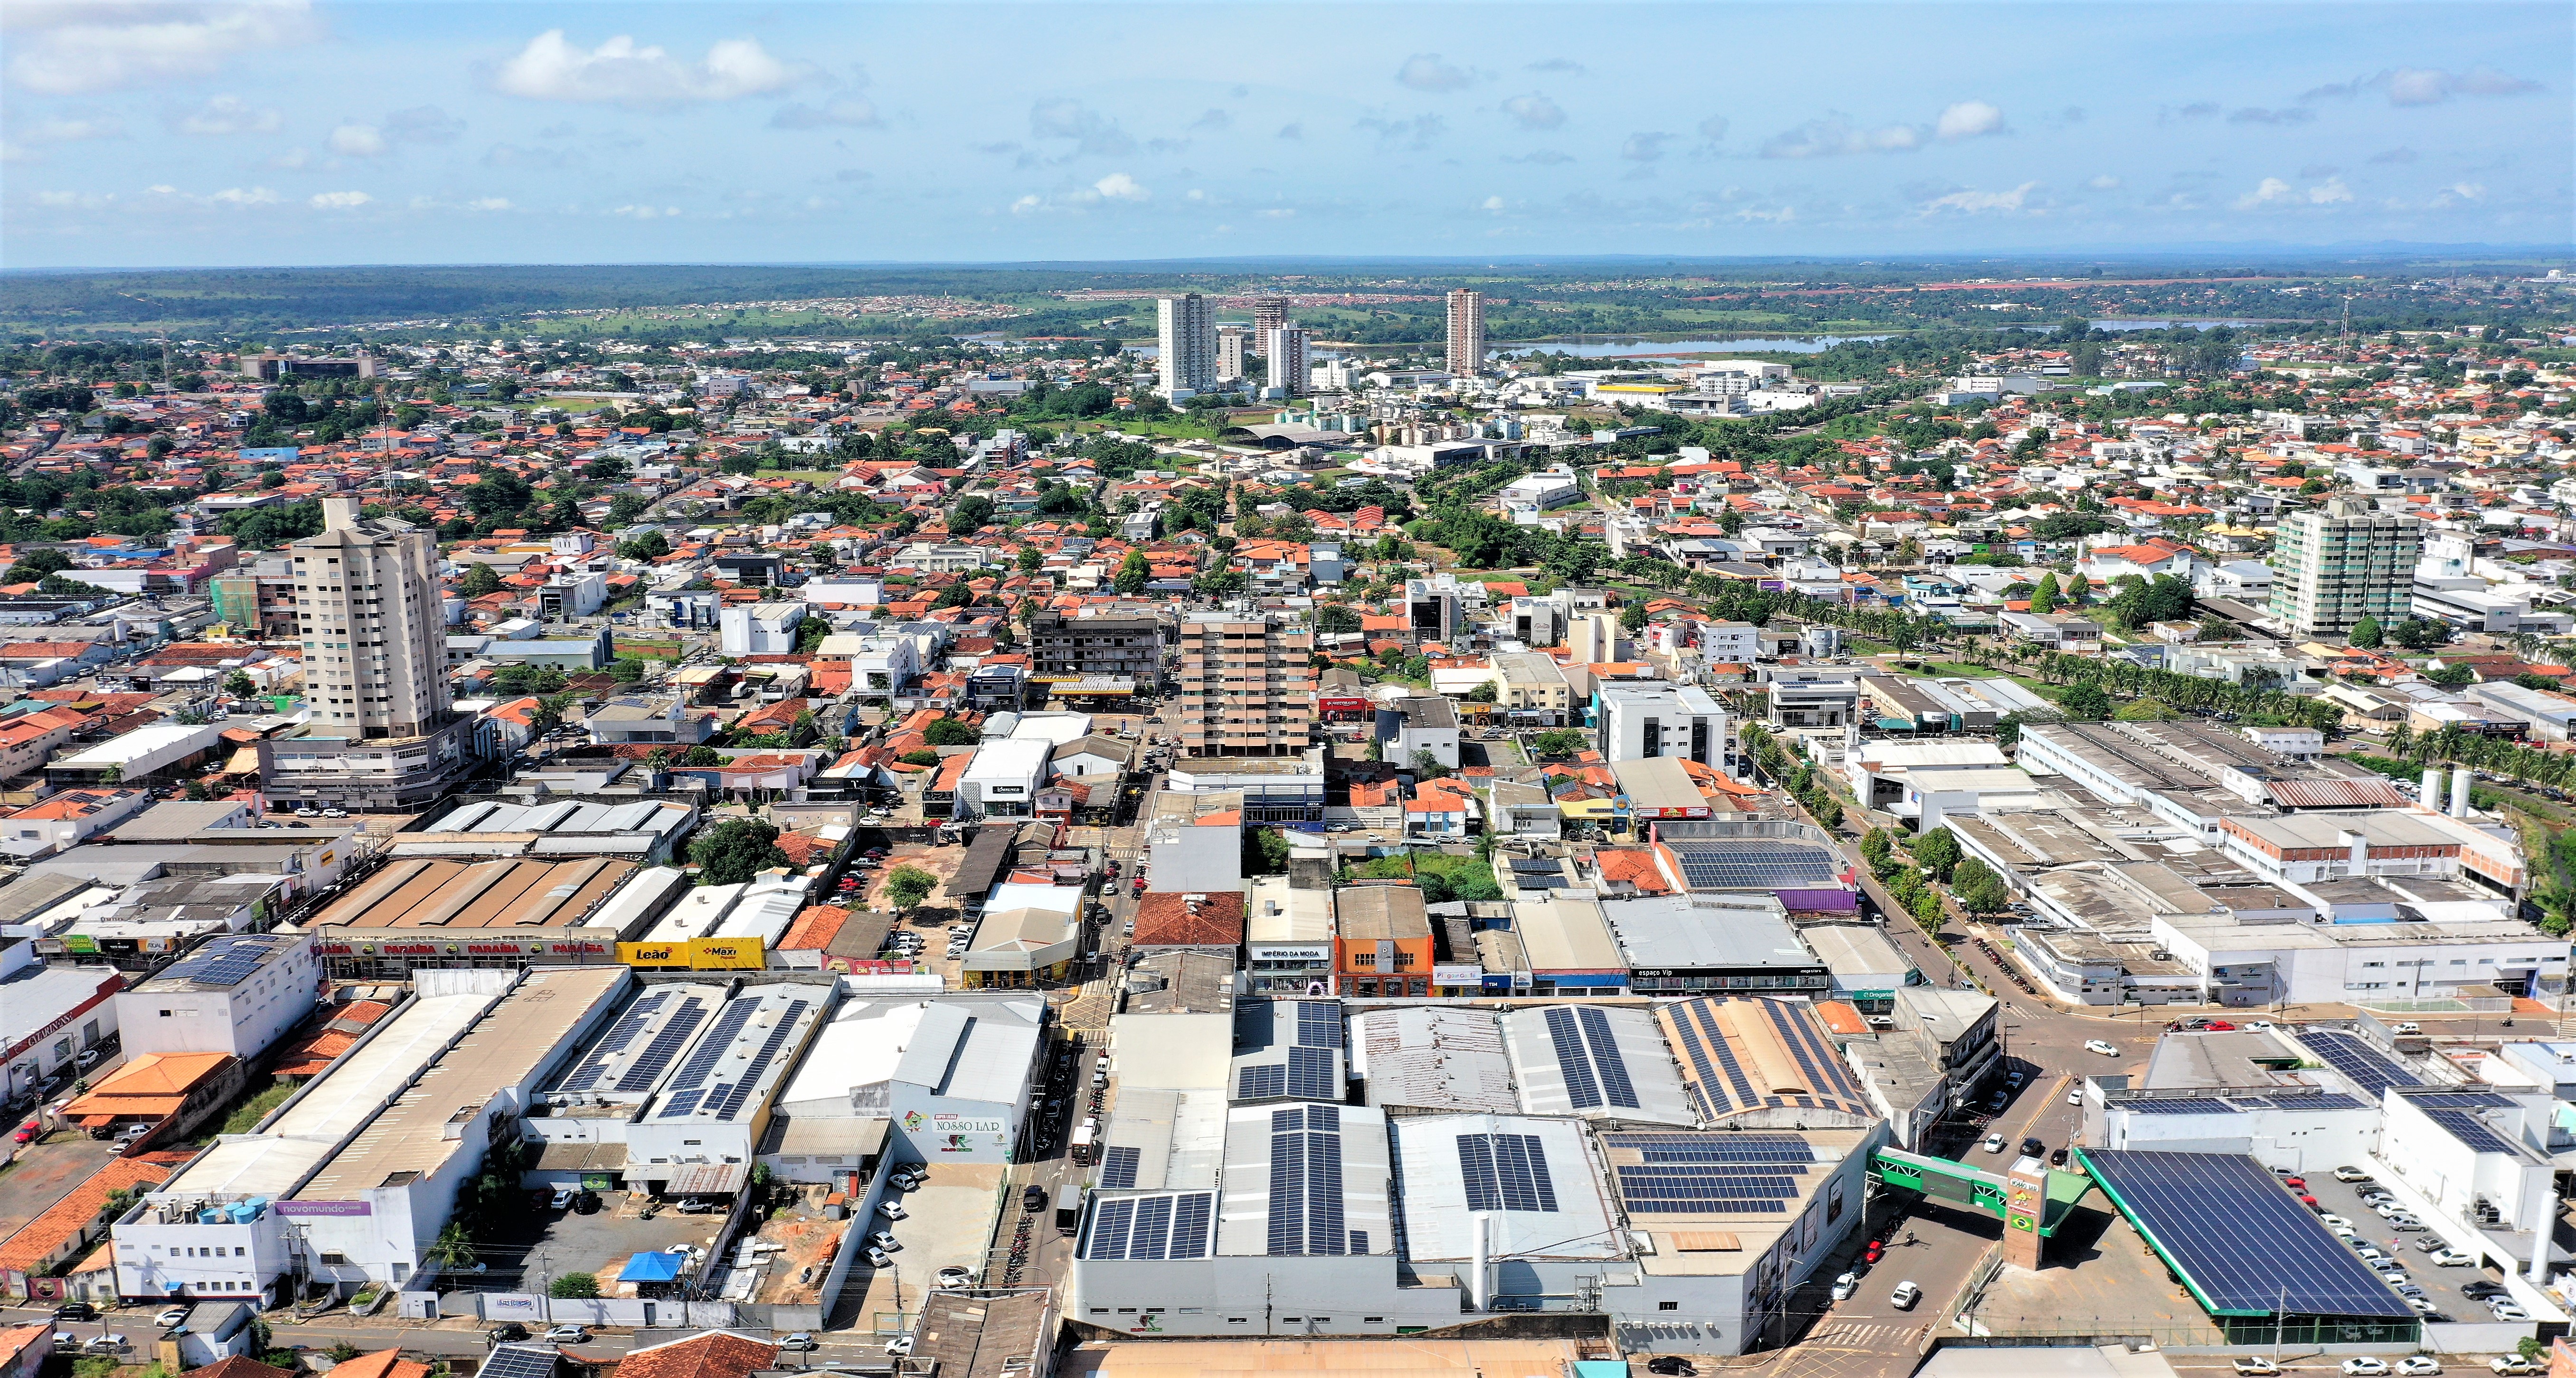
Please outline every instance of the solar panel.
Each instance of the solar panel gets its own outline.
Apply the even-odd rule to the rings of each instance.
[[[2517,1103],[2508,1097],[2490,1092],[2435,1092],[2405,1095],[2404,1099],[2410,1104],[2424,1109],[2441,1108],[2469,1109],[2510,1107]]]
[[[1824,1041],[1807,1008],[1772,999],[1760,999],[1760,1003],[1773,1026],[1806,1077],[1808,1086],[1817,1093],[1856,1103],[1863,1099],[1860,1089],[1836,1053]]]
[[[2516,1144],[2500,1134],[2471,1110],[2458,1108],[2436,1108],[2427,1111],[2428,1118],[2462,1144],[2474,1151],[2519,1156]]]
[[[2390,1087],[2408,1087],[2422,1085],[2421,1081],[2397,1062],[2350,1033],[2321,1029],[2301,1035],[2301,1041],[2330,1066],[2350,1079],[2366,1094],[2375,1098]]]
[[[1546,858],[1515,857],[1510,859],[1510,869],[1517,873],[1553,874],[1560,872],[1560,864],[1557,860]]]
[[[1331,1049],[1300,1047],[1289,1048],[1286,1070],[1287,1095],[1301,1099],[1322,1100],[1339,1100],[1343,1090],[1334,1066],[1335,1055]]]
[[[686,1090],[702,1087],[743,1026],[758,1009],[760,1002],[757,996],[745,996],[727,1002],[705,1037],[699,1043],[672,1083],[674,1090]]]
[[[1184,1260],[1206,1257],[1210,1250],[1214,1194],[1200,1192],[1110,1199],[1096,1197],[1079,1253],[1082,1258],[1098,1260]]]
[[[1141,1162],[1141,1149],[1133,1146],[1113,1146],[1105,1149],[1099,1185],[1103,1189],[1131,1189],[1135,1187]]]
[[[621,1052],[647,1023],[668,997],[668,991],[656,991],[635,1002],[594,1050],[593,1055],[567,1077],[558,1089],[567,1092],[587,1091],[604,1074],[615,1054]]]
[[[706,1017],[705,1002],[695,996],[688,996],[654,1036],[613,1088],[622,1092],[649,1091]]]
[[[1243,1066],[1238,1075],[1237,1099],[1247,1101],[1278,1098],[1286,1094],[1287,1068],[1278,1064]]]
[[[1589,1050],[1606,1099],[1614,1106],[1638,1108],[1640,1104],[1622,1054],[1615,1041],[1607,1014],[1599,1009],[1585,1008],[1578,1011]]]
[[[478,1378],[551,1378],[559,1358],[553,1349],[505,1344],[495,1347],[478,1370]]]
[[[1686,885],[1693,890],[1771,890],[1826,887],[1838,883],[1840,868],[1823,848],[1772,840],[1736,839],[1668,839],[1666,844],[1682,867]]]
[[[657,1117],[662,1118],[673,1118],[684,1117],[695,1111],[706,1092],[696,1087],[675,1094],[667,1101]]]
[[[1800,1195],[1804,1166],[1775,1164],[1692,1164],[1684,1165],[1628,1165],[1617,1170],[1622,1201],[1631,1213],[1786,1213],[1787,1203]]]
[[[1297,1043],[1304,1046],[1338,1049],[1344,1046],[1344,1034],[1340,1007],[1333,1002],[1297,1002]]]
[[[283,943],[283,939],[268,935],[226,935],[212,940],[163,971],[160,979],[189,980],[200,984],[230,987],[254,974]]]
[[[1635,1151],[1644,1164],[1775,1163],[1803,1164],[1815,1162],[1815,1148],[1805,1140],[1791,1135],[1738,1134],[1628,1133],[1603,1136],[1606,1149]]]
[[[1600,1107],[1603,1101],[1579,1035],[1573,1011],[1558,1006],[1545,1010],[1546,1022],[1556,1058],[1565,1079],[1570,1106],[1577,1110]]]
[[[2166,1116],[2179,1115],[2242,1113],[2244,1108],[2213,1097],[2181,1097],[2152,1099],[2113,1103],[2113,1107],[2134,1114]]]
[[[1690,1059],[1693,1074],[1688,1085],[1705,1119],[1713,1119],[1723,1111],[1733,1109],[1725,1090],[1717,1081],[1718,1073],[1696,1021],[1700,1002],[1694,1001],[1672,1007],[1670,1023],[1685,1054]]]
[[[795,1034],[805,1012],[811,1007],[808,1001],[796,1000],[789,1003],[779,1017],[775,1026],[738,1077],[717,1112],[720,1118],[730,1118],[740,1110],[753,1092],[761,1076],[789,1038]]]
[[[1540,1139],[1531,1135],[1491,1133],[1459,1135],[1456,1142],[1468,1207],[1472,1211],[1510,1210],[1554,1213],[1559,1209]]]
[[[1266,1250],[1272,1256],[1342,1255],[1348,1251],[1342,1187],[1342,1144],[1337,1107],[1320,1105],[1273,1112]]]
[[[1541,875],[1519,874],[1514,877],[1516,888],[1524,890],[1531,889],[1550,890],[1560,888],[1570,888],[1571,882],[1561,874]]]
[[[2175,1269],[2210,1312],[2242,1316],[2295,1315],[2411,1318],[2413,1312],[2268,1171],[2250,1157],[2232,1154],[2079,1149],[2095,1180]]]

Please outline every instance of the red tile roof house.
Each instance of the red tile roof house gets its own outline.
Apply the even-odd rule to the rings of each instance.
[[[1139,950],[1187,949],[1230,955],[1237,953],[1243,943],[1248,910],[1245,896],[1240,890],[1193,893],[1156,891],[1138,901],[1132,945]]]

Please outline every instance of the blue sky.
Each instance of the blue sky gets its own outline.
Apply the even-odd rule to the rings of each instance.
[[[1885,254],[2380,242],[2570,244],[2573,6],[2550,4],[1058,4],[466,4],[17,0],[0,13],[0,250],[8,267],[443,262],[1022,260],[1268,255]]]

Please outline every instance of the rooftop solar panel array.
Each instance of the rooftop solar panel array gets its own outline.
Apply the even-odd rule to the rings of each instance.
[[[717,1117],[729,1119],[740,1111],[754,1092],[767,1067],[773,1062],[787,1040],[796,1033],[803,1015],[811,1006],[806,1000],[790,1001],[779,1016],[775,1026],[730,1086],[720,1086],[710,1093],[707,1105]]]
[[[1841,870],[1830,852],[1820,847],[1773,840],[1747,839],[1670,839],[1665,844],[1680,864],[1687,887],[1696,890],[1768,891],[1825,887],[1836,884]]]
[[[1692,998],[1665,1006],[1685,1056],[1689,1058],[1694,1075],[1689,1086],[1704,1118],[1713,1119],[1724,1113],[1758,1106],[1762,1101],[1715,1020],[1715,1003],[1706,998]]]
[[[1104,1151],[1099,1185],[1103,1190],[1131,1189],[1136,1186],[1141,1162],[1141,1149],[1133,1146],[1111,1146]]]
[[[1343,1091],[1335,1065],[1335,1054],[1331,1049],[1300,1046],[1289,1048],[1286,1070],[1287,1094],[1300,1100],[1340,1101]]]
[[[1281,1064],[1246,1065],[1238,1072],[1237,1100],[1248,1101],[1280,1098],[1286,1095],[1287,1068]]]
[[[552,1378],[559,1355],[553,1349],[513,1344],[503,1344],[494,1348],[477,1371],[479,1378]]]
[[[1559,1207],[1541,1141],[1537,1136],[1506,1133],[1460,1134],[1455,1141],[1470,1211],[1508,1210],[1555,1213]]]
[[[1791,1135],[1733,1134],[1639,1134],[1603,1135],[1604,1148],[1610,1151],[1623,1204],[1633,1214],[1784,1214],[1804,1190],[1804,1181],[1816,1159],[1812,1144]]]
[[[1552,1048],[1566,1084],[1570,1107],[1579,1110],[1609,1107],[1637,1108],[1641,1106],[1606,1013],[1590,1008],[1551,1007],[1545,1010],[1545,1019]]]
[[[2472,1110],[2461,1108],[2433,1108],[2426,1111],[2428,1117],[2460,1143],[2476,1152],[2520,1156],[2517,1145],[2492,1127]]]
[[[1346,1227],[1342,1173],[1343,1159],[1338,1106],[1312,1105],[1272,1111],[1266,1253],[1273,1256],[1343,1255],[1352,1252],[1353,1237]]]
[[[1209,1191],[1095,1200],[1080,1256],[1095,1260],[1188,1260],[1208,1257],[1213,1237],[1214,1196]]]
[[[2294,1094],[2273,1093],[2264,1095],[2226,1095],[2170,1096],[2111,1101],[2113,1107],[2133,1114],[2168,1115],[2241,1113],[2268,1109],[2316,1111],[2366,1109],[2371,1104],[2353,1096],[2336,1093]]]
[[[2390,1087],[2410,1087],[2422,1084],[2420,1079],[2395,1060],[2351,1034],[2333,1030],[2313,1030],[2302,1035],[2300,1040],[2330,1066],[2350,1079],[2365,1094],[2374,1098]]]
[[[2518,1104],[2509,1097],[2494,1092],[2472,1091],[2438,1091],[2408,1094],[2403,1097],[2408,1103],[2421,1108],[2487,1109],[2511,1107]]]
[[[2236,1154],[2079,1149],[2092,1175],[2212,1312],[2243,1316],[2294,1315],[2411,1318],[2412,1310],[2257,1161]]]
[[[235,986],[252,975],[278,950],[295,940],[291,936],[242,934],[222,936],[208,941],[194,952],[162,971],[156,979],[183,980],[219,987]]]
[[[1296,1043],[1301,1046],[1337,1049],[1344,1047],[1344,1033],[1341,1007],[1336,1002],[1314,1001],[1295,1002],[1297,1021]]]

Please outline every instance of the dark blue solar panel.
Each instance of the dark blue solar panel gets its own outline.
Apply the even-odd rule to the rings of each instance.
[[[706,1093],[702,1089],[693,1088],[678,1093],[666,1102],[658,1117],[667,1118],[683,1117],[695,1111]]]
[[[1510,1210],[1555,1213],[1558,1207],[1541,1142],[1536,1136],[1513,1134],[1462,1134],[1455,1140],[1469,1210],[1474,1211]]]
[[[1812,1163],[1816,1152],[1808,1142],[1795,1136],[1750,1134],[1626,1133],[1605,1135],[1602,1141],[1607,1148],[1636,1151],[1644,1164],[1736,1163]]]
[[[1725,1089],[1718,1081],[1719,1071],[1712,1059],[1698,1026],[1699,1001],[1674,1006],[1671,1010],[1670,1024],[1684,1053],[1690,1060],[1694,1075],[1689,1085],[1704,1117],[1713,1119],[1720,1113],[1733,1108]]]
[[[553,1349],[504,1344],[495,1348],[477,1371],[477,1378],[552,1378],[559,1357]]]
[[[160,979],[187,980],[206,985],[232,986],[254,974],[287,939],[273,935],[240,934],[219,936],[161,972]]]
[[[1545,1010],[1545,1018],[1555,1055],[1565,1080],[1570,1106],[1577,1110],[1600,1107],[1604,1102],[1582,1044],[1573,1011],[1558,1006]]]
[[[2508,1097],[2491,1092],[2430,1092],[2405,1095],[2404,1099],[2410,1104],[2424,1109],[2441,1108],[2470,1109],[2511,1107],[2517,1103]]]
[[[2167,1116],[2176,1115],[2221,1114],[2241,1113],[2242,1108],[2213,1097],[2173,1097],[2120,1102],[2114,1102],[2114,1107],[2135,1114]]]
[[[1616,1044],[1608,1017],[1602,1010],[1584,1007],[1578,1011],[1591,1057],[1605,1097],[1611,1105],[1635,1109],[1640,1105],[1622,1054]]]
[[[2477,1152],[2518,1156],[2518,1150],[2513,1141],[2500,1134],[2470,1109],[2436,1108],[2426,1112],[2430,1119],[2462,1144]]]
[[[1332,1101],[1340,1099],[1342,1091],[1334,1065],[1335,1053],[1330,1049],[1300,1046],[1289,1048],[1286,1072],[1287,1095],[1302,1099]]]
[[[1184,1260],[1206,1257],[1210,1250],[1214,1194],[1202,1192],[1119,1198],[1095,1198],[1079,1252],[1082,1258],[1097,1260]]]
[[[1297,1042],[1303,1046],[1338,1049],[1345,1046],[1340,1006],[1330,1002],[1304,1001],[1296,1004],[1298,1024]]]
[[[759,1079],[789,1038],[798,1031],[803,1016],[810,1006],[806,1000],[794,1000],[787,1005],[770,1033],[742,1071],[715,1111],[720,1118],[731,1118],[739,1111],[757,1087]]]
[[[1759,1000],[1781,1041],[1787,1046],[1815,1093],[1857,1103],[1863,1100],[1859,1088],[1840,1059],[1823,1038],[1810,1012],[1803,1006],[1793,1007],[1787,1002],[1774,999]]]
[[[2330,1066],[2350,1079],[2365,1094],[2375,1098],[2388,1088],[2417,1086],[2422,1082],[2399,1063],[2351,1034],[2333,1030],[2313,1030],[2301,1036],[2301,1041]]]
[[[2273,1176],[2252,1158],[2231,1154],[2086,1149],[2078,1151],[2095,1180],[2169,1260],[2210,1311],[2233,1315],[2289,1314],[2409,1318],[2414,1313]]]
[[[1247,1101],[1278,1098],[1286,1094],[1287,1069],[1281,1064],[1243,1066],[1238,1075],[1237,1099]]]
[[[1805,1166],[1781,1164],[1692,1164],[1688,1165],[1626,1165],[1616,1170],[1623,1202],[1631,1213],[1785,1213],[1788,1202],[1800,1195]]]
[[[1135,1187],[1141,1163],[1141,1149],[1130,1146],[1112,1146],[1105,1150],[1099,1185],[1102,1189],[1131,1189]]]
[[[1772,840],[1667,839],[1666,844],[1680,864],[1687,887],[1696,890],[1772,890],[1818,888],[1838,884],[1840,870],[1831,853],[1819,846]]]
[[[1319,1105],[1273,1113],[1265,1251],[1273,1256],[1338,1255],[1348,1252],[1343,1200],[1342,1147],[1337,1107]]]
[[[687,1091],[702,1087],[743,1026],[756,1011],[760,1003],[758,997],[746,996],[729,1001],[672,1082],[674,1091]],[[671,1108],[680,1102],[676,1095],[657,1118],[676,1117],[690,1112]],[[695,1108],[699,1096],[688,1097],[691,1109]]]
[[[704,1001],[689,995],[647,1045],[613,1089],[623,1092],[649,1091],[706,1017]]]

